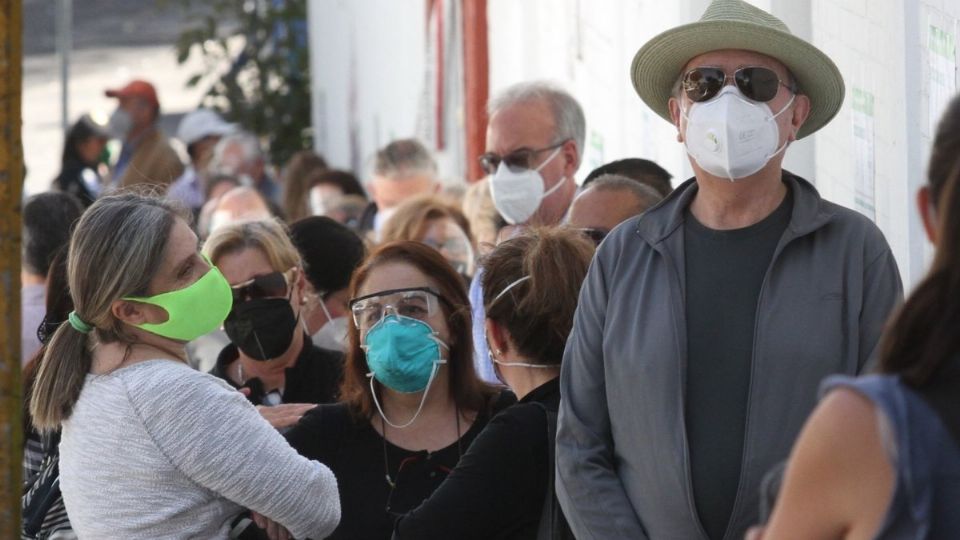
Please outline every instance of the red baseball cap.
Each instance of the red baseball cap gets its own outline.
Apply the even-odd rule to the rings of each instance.
[[[109,89],[104,92],[107,97],[121,98],[126,97],[135,97],[143,99],[151,103],[155,106],[159,106],[159,104],[155,88],[151,83],[141,80],[133,80],[122,88],[116,89]]]

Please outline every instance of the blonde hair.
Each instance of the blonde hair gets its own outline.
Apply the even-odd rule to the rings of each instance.
[[[428,195],[415,197],[401,204],[384,224],[381,233],[380,242],[385,243],[402,240],[421,241],[427,230],[431,221],[446,218],[455,222],[463,231],[472,244],[470,224],[460,210],[435,196]]]
[[[276,271],[285,271],[295,266],[301,266],[301,258],[299,252],[290,239],[286,226],[274,217],[270,219],[235,223],[219,228],[211,234],[204,244],[203,252],[214,264],[224,255],[241,251],[248,248],[255,248],[260,250],[267,258],[272,268]]]
[[[126,192],[98,199],[81,217],[72,235],[69,246],[67,268],[69,287],[76,315],[93,329],[88,333],[82,333],[68,323],[60,325],[46,349],[31,396],[30,409],[34,425],[41,430],[56,430],[70,415],[92,366],[92,347],[97,343],[135,343],[134,338],[126,332],[124,323],[112,314],[112,303],[128,296],[146,296],[151,281],[161,265],[169,237],[177,218],[182,218],[181,210],[158,196]]]
[[[491,250],[496,242],[497,234],[501,224],[505,224],[499,214],[494,204],[489,188],[489,181],[486,177],[472,184],[467,188],[463,198],[462,205],[463,212],[470,225],[471,231],[478,249],[485,252]]]

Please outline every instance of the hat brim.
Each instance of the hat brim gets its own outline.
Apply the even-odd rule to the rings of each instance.
[[[668,105],[673,87],[686,64],[694,57],[712,51],[730,49],[746,50],[770,56],[784,64],[796,78],[802,94],[808,96],[811,106],[810,114],[798,133],[800,139],[815,132],[828,123],[838,112],[843,102],[845,90],[842,76],[833,61],[813,45],[789,33],[750,22],[714,20],[691,23],[668,30],[651,39],[636,54],[631,65],[631,77],[635,90],[644,102],[661,117],[672,122]]]

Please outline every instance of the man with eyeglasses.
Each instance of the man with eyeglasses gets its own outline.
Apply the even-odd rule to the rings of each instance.
[[[498,212],[510,227],[512,234],[517,234],[528,226],[550,226],[560,224],[569,208],[577,189],[574,176],[581,163],[585,136],[585,119],[581,106],[569,93],[546,82],[534,81],[515,84],[503,90],[491,99],[487,105],[488,121],[485,153],[479,157],[481,167],[488,176],[491,196]],[[494,383],[498,382],[489,358],[484,331],[483,295],[480,286],[481,272],[477,272],[471,283],[469,296],[473,310],[473,332],[476,369],[483,380]]]
[[[479,157],[482,168],[490,178],[490,189],[495,206],[509,225],[555,225],[560,223],[571,203],[576,190],[574,176],[581,162],[585,133],[585,122],[582,109],[577,101],[565,91],[542,82],[527,82],[508,87],[488,103],[489,121],[486,140],[486,153]]]
[[[675,125],[696,176],[676,188],[663,203],[621,226],[606,238],[585,281],[563,364],[557,448],[557,495],[575,535],[584,538],[629,538],[740,539],[759,516],[758,491],[765,473],[787,456],[793,441],[815,403],[819,381],[830,373],[861,373],[876,348],[885,319],[902,296],[902,285],[891,250],[879,229],[864,216],[821,199],[811,183],[782,169],[783,155],[791,142],[821,129],[839,110],[844,94],[843,78],[832,61],[814,46],[792,35],[783,22],[741,0],[715,0],[698,22],[671,29],[653,38],[636,53],[630,73],[639,96],[657,113]]]

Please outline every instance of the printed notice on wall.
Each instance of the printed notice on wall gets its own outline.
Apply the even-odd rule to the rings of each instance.
[[[957,93],[957,54],[956,49],[957,37],[953,29],[944,25],[930,24],[928,37],[929,89],[928,103],[929,109],[929,131],[931,135],[936,132],[936,128],[939,118],[945,110],[950,100]]]
[[[875,189],[874,95],[855,86],[852,90],[852,117],[854,160],[855,164],[854,193],[855,208],[872,220],[876,221]]]

